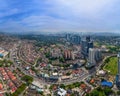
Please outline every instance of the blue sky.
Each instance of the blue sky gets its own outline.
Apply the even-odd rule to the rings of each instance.
[[[0,0],[0,31],[13,32],[30,32],[28,31],[37,32],[59,32],[63,31],[70,32],[114,32],[119,32],[120,30],[120,8],[119,3],[120,5],[120,0]]]

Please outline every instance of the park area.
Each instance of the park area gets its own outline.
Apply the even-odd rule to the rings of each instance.
[[[118,70],[117,67],[118,66],[117,61],[117,57],[109,57],[105,60],[104,64],[105,62],[105,66],[102,68],[107,71],[112,75],[116,75]]]

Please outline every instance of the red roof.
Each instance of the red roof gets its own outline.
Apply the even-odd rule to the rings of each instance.
[[[0,90],[4,89],[3,88],[3,86],[0,82]]]
[[[10,76],[11,79],[14,80],[17,78],[14,76]]]
[[[17,89],[18,88],[14,87],[12,88],[12,92],[15,92]]]
[[[9,82],[9,87],[11,87],[15,85],[11,82]]]
[[[83,90],[84,88],[85,90],[86,86],[85,84],[81,84],[80,86]]]
[[[74,74],[78,74],[79,72],[79,70],[73,70],[72,74],[73,73]]]
[[[3,96],[3,94],[0,94],[0,96]]]
[[[47,65],[44,63],[42,63],[41,66],[44,67]]]

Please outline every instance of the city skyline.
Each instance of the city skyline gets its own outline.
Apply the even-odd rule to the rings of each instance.
[[[0,31],[7,32],[11,32],[9,33],[16,32],[42,32],[64,32],[62,31],[69,32],[119,32],[120,30],[120,24],[119,19],[120,15],[119,12],[120,8],[118,4],[120,3],[120,1],[118,0],[83,0],[75,0],[77,1],[69,0],[21,0],[13,0],[15,1],[7,0],[1,0],[0,3],[0,20],[1,18],[0,25]]]

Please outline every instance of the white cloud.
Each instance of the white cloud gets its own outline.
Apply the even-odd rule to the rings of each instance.
[[[95,17],[94,15],[103,14],[105,10],[108,10],[110,6],[111,7],[114,3],[116,1],[112,0],[47,0],[46,4],[47,2],[47,4],[53,6],[47,10],[56,14],[58,14],[62,16],[68,16],[68,15],[77,17],[81,16],[80,17],[84,16],[85,17],[90,17],[94,16]]]
[[[37,10],[36,14],[28,14],[28,15],[24,17],[24,15],[21,19],[14,21],[16,20],[11,19],[3,23],[1,27],[0,25],[0,29],[15,31],[15,30],[22,31],[64,31],[102,31],[119,30],[119,28],[115,25],[120,26],[119,19],[118,21],[119,16],[118,16],[119,14],[116,14],[120,8],[118,6],[118,8],[116,7],[117,3],[118,0],[46,0],[42,1],[44,3],[42,6],[41,1],[41,0],[34,0],[35,6],[33,4],[33,9],[36,10]],[[8,12],[0,13],[0,17],[4,17],[7,16],[21,12],[20,9],[12,8],[14,9],[9,10]],[[30,12],[31,9],[28,8]],[[41,9],[42,9],[42,11],[38,10]],[[115,13],[115,16],[112,15]],[[117,18],[115,18],[116,16],[117,15]],[[24,9],[27,10],[27,8]],[[28,11],[23,12],[26,13],[26,12]],[[110,16],[111,14],[111,18]]]

